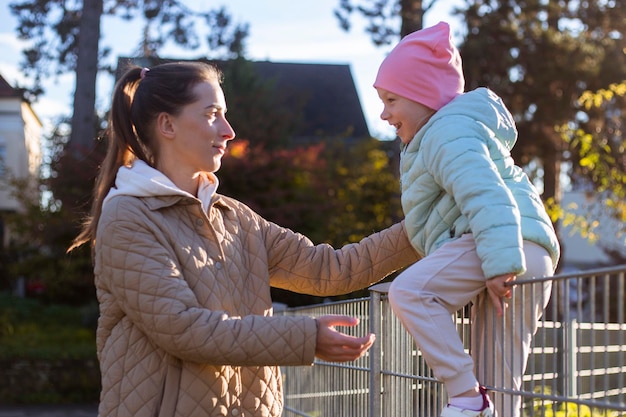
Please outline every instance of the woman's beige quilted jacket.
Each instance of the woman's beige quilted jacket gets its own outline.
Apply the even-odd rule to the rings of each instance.
[[[100,417],[231,416],[281,416],[283,402],[279,365],[309,365],[313,362],[317,329],[314,319],[306,317],[272,317],[270,286],[321,296],[346,293],[368,286],[418,258],[407,239],[403,223],[337,250],[325,244],[315,245],[305,237],[265,220],[241,203],[216,194],[207,215],[198,199],[182,195],[137,197],[120,195],[108,201],[100,219],[95,250],[95,277],[101,315],[98,323],[97,346],[102,373],[102,389],[99,413]]]

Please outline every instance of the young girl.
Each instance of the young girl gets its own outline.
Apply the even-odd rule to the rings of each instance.
[[[510,283],[518,277],[526,278],[552,276],[559,257],[559,246],[554,229],[537,192],[521,169],[514,164],[510,152],[518,136],[512,116],[497,95],[483,87],[465,94],[461,58],[452,43],[448,24],[441,22],[435,26],[407,35],[381,63],[374,86],[385,106],[380,117],[395,127],[402,142],[401,167],[402,204],[410,241],[423,258],[398,276],[390,287],[389,298],[393,310],[413,337],[435,375],[444,383],[450,398],[441,417],[494,416],[494,406],[474,374],[475,362],[465,352],[451,315],[486,290],[498,315],[504,315],[504,335],[500,325],[486,330],[496,333],[481,355],[494,361],[496,380],[485,382],[509,389],[520,389],[531,338],[550,294],[551,284],[533,285],[533,294],[518,291],[512,300]],[[507,395],[495,405],[502,417],[519,416],[521,401]],[[483,331],[487,318],[479,314],[472,323],[473,330]],[[514,346],[501,352],[504,338]],[[483,374],[490,364],[480,364],[479,374]],[[513,327],[513,316],[524,312],[525,317],[516,317]]]
[[[369,285],[418,258],[401,223],[339,250],[324,244],[315,245],[307,238],[264,219],[240,202],[217,193],[218,180],[215,174],[234,132],[226,118],[226,102],[220,85],[221,73],[207,63],[166,63],[150,69],[132,68],[119,80],[114,92],[109,121],[108,152],[95,188],[92,216],[74,245],[90,242],[94,250],[95,282],[100,311],[97,333],[97,351],[103,378],[98,416],[170,417],[177,416],[248,416],[279,417],[283,406],[280,366],[312,364],[315,356],[328,361],[350,361],[362,356],[373,343],[373,335],[354,337],[335,331],[334,326],[356,325],[355,318],[344,316],[302,317],[272,316],[270,286],[317,295],[346,293]]]

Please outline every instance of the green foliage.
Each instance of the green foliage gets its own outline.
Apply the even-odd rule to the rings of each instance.
[[[626,243],[626,160],[624,153],[626,146],[626,139],[624,135],[624,128],[626,121],[626,80],[595,91],[586,91],[582,93],[577,104],[586,111],[588,117],[556,127],[563,141],[569,145],[572,164],[574,187],[593,189],[594,196],[586,210],[585,215],[575,215],[576,206],[562,207],[555,213],[565,226],[569,226],[584,237],[595,243],[599,238],[600,217],[614,219],[616,224],[621,225],[615,232],[616,236],[622,236]],[[623,248],[606,248],[626,260],[626,253]]]
[[[44,304],[37,300],[20,298],[11,296],[6,293],[0,293],[0,360],[17,359],[95,359],[95,344],[94,319],[97,313],[97,306],[93,305],[81,308],[55,304]]]
[[[265,218],[278,224],[303,234],[316,243],[326,242],[338,247],[350,242],[355,242],[398,221],[402,217],[399,198],[399,182],[394,169],[390,165],[389,153],[398,151],[390,148],[388,143],[372,139],[346,144],[339,138],[300,148],[268,149],[259,145],[252,147],[244,140],[233,141],[229,146],[229,154],[224,160],[218,173],[221,193],[235,198],[247,204]],[[273,295],[275,300],[291,305],[299,305],[321,302],[320,298],[288,293],[276,290]],[[346,297],[362,296],[356,293]]]
[[[532,416],[553,417],[617,417],[621,415],[619,412],[610,410],[599,410],[593,409],[586,405],[569,402],[557,402],[541,399],[532,399]],[[540,387],[534,390],[536,393],[547,394],[551,394],[551,389],[548,387]]]
[[[574,170],[580,176],[582,181],[590,181],[594,186],[596,192],[602,193],[609,192],[615,201],[611,202],[613,207],[625,218],[626,214],[626,207],[618,207],[620,202],[626,201],[626,160],[624,156],[626,145],[626,140],[624,136],[624,128],[626,121],[626,80],[619,83],[610,84],[609,88],[583,92],[578,101],[579,105],[587,111],[588,118],[575,124],[571,123],[558,129],[562,134],[563,140],[570,144],[571,151],[578,151],[571,159],[576,162]]]
[[[0,367],[2,374],[0,381],[0,403],[5,404],[19,403],[34,404],[97,402],[100,385],[100,376],[96,354],[95,331],[95,318],[97,314],[97,305],[92,305],[81,308],[42,303],[38,300],[13,297],[5,293],[0,293]]]
[[[544,417],[618,417],[620,414],[616,411],[604,410],[598,411],[592,410],[589,406],[572,403],[561,403],[557,405],[553,405],[550,403],[542,405],[540,401],[536,401],[539,403],[534,408],[534,415],[538,415]]]
[[[325,242],[338,246],[358,240],[397,221],[401,217],[398,180],[389,164],[390,159],[383,143],[373,139],[365,140],[351,144],[332,144],[331,140],[306,147],[267,150],[261,146],[250,147],[246,141],[233,142],[219,172],[221,192],[243,201],[269,220],[304,234],[316,242]]]
[[[326,223],[326,241],[338,246],[357,241],[398,221],[403,217],[400,205],[400,190],[398,177],[396,171],[389,163],[393,160],[389,154],[397,155],[399,152],[394,143],[386,143],[371,139],[347,146],[340,144],[330,145],[324,155],[327,159],[328,195],[334,208]]]

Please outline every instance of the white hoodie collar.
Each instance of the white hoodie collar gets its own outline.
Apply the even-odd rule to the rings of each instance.
[[[206,210],[210,205],[211,199],[215,195],[219,182],[216,176],[212,173],[208,172],[202,174],[199,185],[197,197],[181,189],[177,186],[166,176],[162,173],[141,160],[135,160],[131,166],[121,166],[118,170],[114,186],[110,190],[103,202],[103,208],[112,197],[123,195],[138,197],[154,197],[179,195],[199,199]]]

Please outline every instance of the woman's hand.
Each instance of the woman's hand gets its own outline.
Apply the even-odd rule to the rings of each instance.
[[[505,305],[504,299],[510,299],[512,295],[511,288],[510,286],[505,286],[506,283],[516,280],[516,274],[505,274],[487,279],[486,284],[489,295],[495,307],[498,316],[502,316],[504,311]]]
[[[349,316],[335,315],[327,315],[316,318],[318,328],[315,353],[318,358],[326,361],[339,362],[352,361],[364,355],[367,350],[371,347],[375,340],[375,335],[371,333],[363,337],[354,337],[337,331],[334,326],[356,326],[358,323],[358,319]]]

